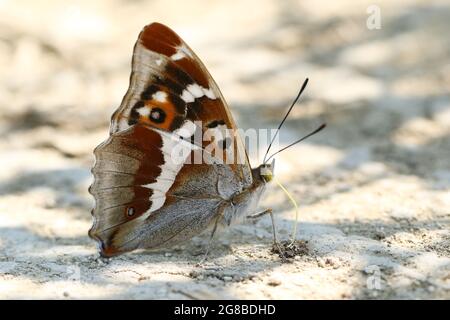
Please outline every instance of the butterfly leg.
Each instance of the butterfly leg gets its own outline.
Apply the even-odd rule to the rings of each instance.
[[[275,220],[272,211],[269,212],[272,224],[273,236],[273,245],[277,248],[281,258],[283,262],[285,262],[287,261],[285,255],[285,253],[280,244],[277,238],[277,233],[276,229]]]
[[[272,214],[272,210],[273,209],[269,208],[265,210],[251,215],[247,216],[247,219],[256,219],[267,214]]]
[[[285,256],[284,251],[280,245],[279,240],[278,242],[276,227],[272,209],[270,208],[263,211],[247,216],[248,219],[256,219],[267,214],[269,214],[271,219],[272,224],[273,238],[273,245],[277,248],[281,258],[284,263],[286,260]]]
[[[219,215],[214,224],[210,237],[209,242],[206,249],[205,253],[202,259],[197,265],[198,266],[202,266],[203,264],[207,259],[207,257],[211,247],[212,247],[213,239],[215,233],[217,229],[218,223],[220,218],[222,218],[222,215]]]

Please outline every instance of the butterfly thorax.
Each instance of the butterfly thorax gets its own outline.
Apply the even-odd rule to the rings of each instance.
[[[226,225],[229,225],[242,222],[246,217],[255,213],[257,209],[260,199],[265,190],[266,184],[271,181],[273,174],[273,164],[264,164],[252,169],[252,175],[253,181],[251,185],[240,192],[231,197],[227,203],[228,203],[223,213],[223,219]]]

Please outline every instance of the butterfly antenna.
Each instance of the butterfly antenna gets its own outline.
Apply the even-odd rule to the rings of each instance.
[[[326,127],[326,123],[324,123],[312,132],[298,140],[283,148],[272,154],[267,160],[267,162],[273,157],[277,154],[285,150],[302,141],[319,132],[322,130]]]
[[[306,78],[300,90],[295,99],[292,103],[283,119],[279,125],[276,132],[271,141],[264,157],[263,163],[266,163],[266,158],[274,141],[280,130],[287,118],[293,108],[299,99],[305,88],[309,80],[310,79]]]

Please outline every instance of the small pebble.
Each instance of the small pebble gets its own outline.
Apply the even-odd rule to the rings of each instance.
[[[227,282],[232,281],[233,278],[230,276],[225,276],[224,275],[223,280]]]
[[[172,255],[172,253],[168,252],[166,252],[165,255],[165,257],[171,257]]]
[[[273,279],[269,279],[268,284],[270,286],[279,286],[281,283],[281,281],[277,279],[271,278]]]
[[[374,238],[377,240],[381,240],[385,238],[386,238],[386,236],[385,232],[381,231],[376,231],[374,235]]]
[[[335,269],[339,268],[340,266],[340,264],[338,260],[331,258],[326,258],[325,263],[325,264],[334,268]]]
[[[317,263],[319,267],[324,268],[326,267],[325,261],[321,258],[319,256],[317,259]]]
[[[193,278],[195,278],[199,276],[200,275],[197,271],[193,270],[190,272],[189,271],[189,276]]]

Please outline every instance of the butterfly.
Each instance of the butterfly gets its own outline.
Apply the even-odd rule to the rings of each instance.
[[[273,175],[274,162],[265,161],[259,167],[251,168],[242,140],[238,137],[231,139],[218,134],[212,139],[196,143],[193,138],[196,134],[204,135],[208,132],[221,133],[226,129],[235,132],[237,128],[229,108],[215,82],[201,61],[185,42],[171,29],[161,23],[151,23],[142,30],[134,47],[129,87],[119,108],[112,114],[109,137],[94,150],[95,164],[92,170],[94,181],[88,190],[95,197],[95,206],[92,211],[93,221],[89,236],[98,242],[101,256],[111,257],[141,248],[153,249],[167,247],[184,242],[208,229],[212,229],[211,239],[218,226],[227,226],[255,213],[260,198]],[[192,162],[192,158],[201,158],[201,162]],[[176,148],[178,159],[173,159]],[[223,161],[224,157],[234,161]],[[270,209],[262,212],[271,214]]]

